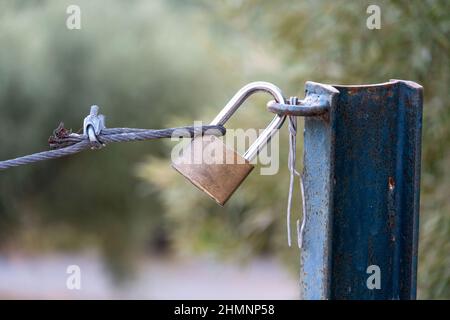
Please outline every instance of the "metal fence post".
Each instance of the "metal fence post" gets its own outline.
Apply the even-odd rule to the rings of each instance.
[[[301,297],[305,299],[414,299],[416,295],[416,281],[419,203],[419,188],[422,112],[422,87],[414,82],[397,80],[392,80],[388,83],[363,86],[332,86],[338,90],[327,118],[305,117],[304,150],[304,169],[303,176],[305,195],[306,225],[303,236],[303,247],[301,251]],[[306,90],[317,90],[324,85],[307,83]]]

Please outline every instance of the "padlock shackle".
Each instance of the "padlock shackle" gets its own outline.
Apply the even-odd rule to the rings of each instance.
[[[224,125],[244,102],[253,94],[259,92],[266,92],[273,96],[276,102],[281,103],[285,103],[286,101],[281,90],[276,86],[268,82],[259,81],[250,83],[245,86],[238,91],[210,124],[213,125]],[[252,160],[259,152],[270,140],[277,131],[283,124],[287,116],[277,115],[270,123],[268,126],[248,149],[243,156],[248,161]]]

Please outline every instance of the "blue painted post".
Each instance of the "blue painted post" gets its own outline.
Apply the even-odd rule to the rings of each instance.
[[[329,114],[321,117],[305,117],[304,146],[304,166],[302,179],[304,187],[304,202],[305,224],[301,252],[301,272],[300,276],[301,286],[300,296],[304,299],[329,299],[330,288],[331,262],[332,206],[333,166],[332,151],[334,147],[334,137]],[[328,96],[330,110],[335,109],[339,91],[331,86],[310,82],[306,82],[306,95],[316,95]]]
[[[305,196],[306,225],[303,236],[303,247],[301,253],[301,296],[305,299],[414,299],[416,295],[416,281],[419,203],[419,188],[422,112],[422,87],[411,81],[393,80],[387,83],[363,86],[340,86],[326,87],[334,99],[327,117],[306,117],[304,139],[304,168],[303,177]],[[306,90],[319,90],[323,85],[307,83]]]

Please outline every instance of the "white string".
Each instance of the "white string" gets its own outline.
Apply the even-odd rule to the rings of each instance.
[[[290,178],[288,200],[286,220],[287,224],[287,230],[288,244],[291,248],[291,233],[290,226],[292,206],[292,201],[294,188],[295,178],[297,176],[299,177],[301,197],[302,203],[302,220],[301,224],[298,218],[296,222],[297,235],[297,239],[298,247],[301,248],[303,240],[303,231],[305,227],[305,206],[304,187],[301,175],[296,169],[296,147],[297,125],[297,116],[288,116],[289,130],[289,147],[288,166],[290,173]],[[298,99],[295,97],[290,97],[290,103],[294,105],[298,103]]]

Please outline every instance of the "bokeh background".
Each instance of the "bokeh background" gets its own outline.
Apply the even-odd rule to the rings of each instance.
[[[283,89],[285,95],[302,95],[305,80],[329,83],[359,84],[384,82],[392,78],[412,80],[422,84],[425,90],[422,162],[420,243],[418,283],[419,298],[450,299],[450,97],[449,92],[450,22],[450,2],[445,0],[385,1],[266,1],[260,0],[198,1],[164,0],[146,1],[45,1],[5,0],[0,2],[0,160],[47,149],[47,138],[60,121],[77,132],[91,104],[98,104],[107,118],[107,126],[154,128],[192,124],[194,120],[210,121],[239,88],[251,81],[262,80],[273,82]],[[170,168],[170,141],[112,145],[103,150],[4,171],[0,175],[0,298],[128,298],[297,298],[298,249],[287,247],[284,216],[288,189],[287,136],[285,127],[281,134],[281,169],[276,176],[251,175],[224,209],[219,207]],[[229,126],[263,128],[272,116],[265,111],[266,96],[253,98],[239,111]],[[77,263],[82,269],[82,290],[76,293],[65,290],[66,266]],[[382,16],[380,31],[366,28],[367,8],[371,4],[380,5]],[[82,30],[68,30],[66,8],[72,4],[80,5]]]

